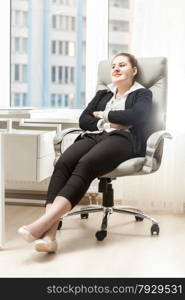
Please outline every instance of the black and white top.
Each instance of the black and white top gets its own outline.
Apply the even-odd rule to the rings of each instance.
[[[136,81],[131,88],[119,99],[115,99],[116,86],[112,85],[109,85],[109,89],[98,90],[95,96],[84,110],[80,116],[79,121],[79,125],[82,130],[89,134],[92,133],[99,133],[103,131],[111,131],[110,134],[116,134],[125,136],[126,132],[127,133],[125,129],[118,129],[110,128],[110,123],[121,124],[125,126],[133,125],[129,130],[130,135],[132,136],[135,142],[135,146],[137,155],[141,156],[145,155],[146,141],[148,137],[151,133],[151,129],[152,115],[152,93],[150,89],[144,87]],[[92,113],[96,111],[102,115],[97,118],[94,117]]]
[[[114,130],[118,130],[120,129],[111,128],[110,125],[111,124],[108,120],[108,115],[110,111],[123,110],[125,110],[125,103],[128,95],[132,92],[145,87],[139,83],[135,81],[133,85],[130,88],[130,89],[125,92],[120,98],[116,98],[117,86],[113,83],[112,83],[107,86],[109,91],[110,91],[114,94],[113,95],[109,102],[107,103],[104,111],[99,111],[99,115],[101,119],[98,121],[97,126],[98,130],[94,131],[86,131],[86,133],[90,133],[97,134],[101,133],[103,131],[110,132]],[[128,131],[128,129],[124,129],[127,131]]]

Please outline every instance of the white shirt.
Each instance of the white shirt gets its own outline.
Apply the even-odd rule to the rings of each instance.
[[[112,98],[109,101],[106,106],[104,111],[100,111],[98,112],[101,119],[97,122],[97,128],[100,130],[96,131],[87,131],[84,133],[100,133],[104,131],[109,132],[118,129],[112,128],[110,127],[110,123],[108,120],[108,115],[110,111],[121,110],[125,110],[125,103],[128,95],[132,92],[136,90],[142,88],[146,88],[139,83],[135,81],[133,85],[130,88],[130,89],[125,92],[119,99],[117,98],[116,97],[117,86],[113,83],[109,84],[108,86],[108,90],[110,90],[113,94]]]

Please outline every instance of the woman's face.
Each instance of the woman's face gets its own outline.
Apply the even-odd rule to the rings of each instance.
[[[112,68],[111,72],[112,80],[113,83],[117,83],[121,81],[124,82],[132,83],[133,82],[133,78],[137,73],[137,68],[132,66],[127,56],[117,56],[112,62]]]

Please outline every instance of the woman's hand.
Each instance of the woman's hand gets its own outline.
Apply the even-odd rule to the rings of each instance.
[[[99,112],[98,111],[94,111],[96,112],[93,112],[93,116],[96,118],[100,118]]]
[[[110,123],[110,127],[116,129],[128,129],[134,127],[131,125],[125,126],[125,125],[113,123]]]
[[[116,129],[128,129],[134,127],[131,125],[125,126],[125,125],[113,123],[110,123],[110,127]],[[101,118],[101,114],[100,116],[101,112],[100,111],[96,111],[92,113],[95,118]]]

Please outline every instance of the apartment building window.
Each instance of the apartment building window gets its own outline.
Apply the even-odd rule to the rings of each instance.
[[[58,16],[54,15],[52,17],[52,28],[55,29],[57,28],[57,17]]]
[[[23,11],[22,14],[22,26],[27,27],[28,25],[28,13],[25,11]]]
[[[64,96],[64,106],[67,107],[68,105],[69,100],[69,96],[70,95],[66,94]]]
[[[55,107],[55,94],[51,94],[51,106],[54,107]]]
[[[15,64],[14,67],[14,79],[15,81],[19,81],[20,79],[20,65],[19,64]]]
[[[14,81],[22,82],[26,82],[27,80],[27,65],[25,64],[14,64]]]
[[[127,21],[114,21],[110,22],[110,30],[115,31],[128,32],[129,30],[129,22]]]
[[[23,106],[27,106],[27,95],[28,94],[24,93],[22,95]]]
[[[75,31],[75,17],[71,16],[57,15],[53,15],[52,18],[52,28],[54,29],[68,31]]]
[[[21,52],[26,53],[27,53],[28,47],[28,39],[26,38],[22,38],[22,45]]]
[[[128,52],[128,46],[127,44],[123,45],[125,44],[120,45],[116,44],[111,44],[109,48],[110,56],[113,56],[117,54],[118,53],[124,52]]]
[[[115,7],[128,8],[129,8],[129,0],[109,0],[111,4],[111,6]]]
[[[69,41],[68,44],[68,55],[71,56],[75,56],[75,43],[73,41]],[[83,55],[85,55],[85,52],[83,52]]]
[[[61,41],[59,41],[59,53],[57,54],[63,54],[63,42]]]
[[[20,52],[20,47],[21,49],[20,44],[20,38],[15,38],[14,41],[14,46],[15,52]]]
[[[56,54],[56,41],[52,41],[52,54]]]
[[[52,74],[51,79],[52,83],[59,84],[74,84],[75,82],[75,75],[74,67],[64,66],[52,66]]]
[[[60,107],[62,106],[62,95],[60,93],[58,96],[58,104],[57,102],[59,108]]]
[[[17,37],[16,37],[12,39],[12,47],[13,47],[12,51],[16,53],[27,53],[27,38]]]
[[[26,82],[27,80],[27,65],[26,64],[22,64],[22,82]]]
[[[68,75],[69,77],[68,73],[69,75],[68,68],[69,67],[64,67],[64,83],[67,84],[68,82]]]
[[[61,66],[59,66],[59,70],[58,75],[59,79],[58,82],[61,83],[62,83],[62,80],[63,76],[62,75],[63,71],[63,67]]]
[[[60,108],[64,107],[68,107],[69,97],[67,94],[56,94],[52,93],[51,96],[51,106],[53,107]]]
[[[29,105],[28,104],[27,101],[27,93],[15,93],[13,94],[13,98],[14,106],[20,107]]]
[[[65,44],[65,55],[68,55],[69,49],[69,43],[67,41]]]
[[[20,98],[20,94],[19,93],[15,93],[14,96],[14,105],[16,106],[20,106],[20,101],[21,103]]]
[[[53,0],[51,1],[55,4],[69,6],[74,6],[76,4],[76,0]]]
[[[129,52],[130,50],[130,39],[129,37],[130,33],[131,13],[130,4],[130,0],[109,0],[109,58],[120,52]],[[119,14],[117,14],[117,13],[119,9]]]
[[[51,41],[51,52],[52,54],[61,55],[71,56],[75,56],[75,43],[72,41]]]
[[[70,67],[70,83],[74,84],[74,67]]]
[[[27,11],[15,10],[12,13],[12,25],[18,27],[27,27],[28,25],[28,15]]]
[[[51,71],[52,78],[52,82],[55,83],[56,81],[56,67],[54,66],[52,66],[52,73]]]

